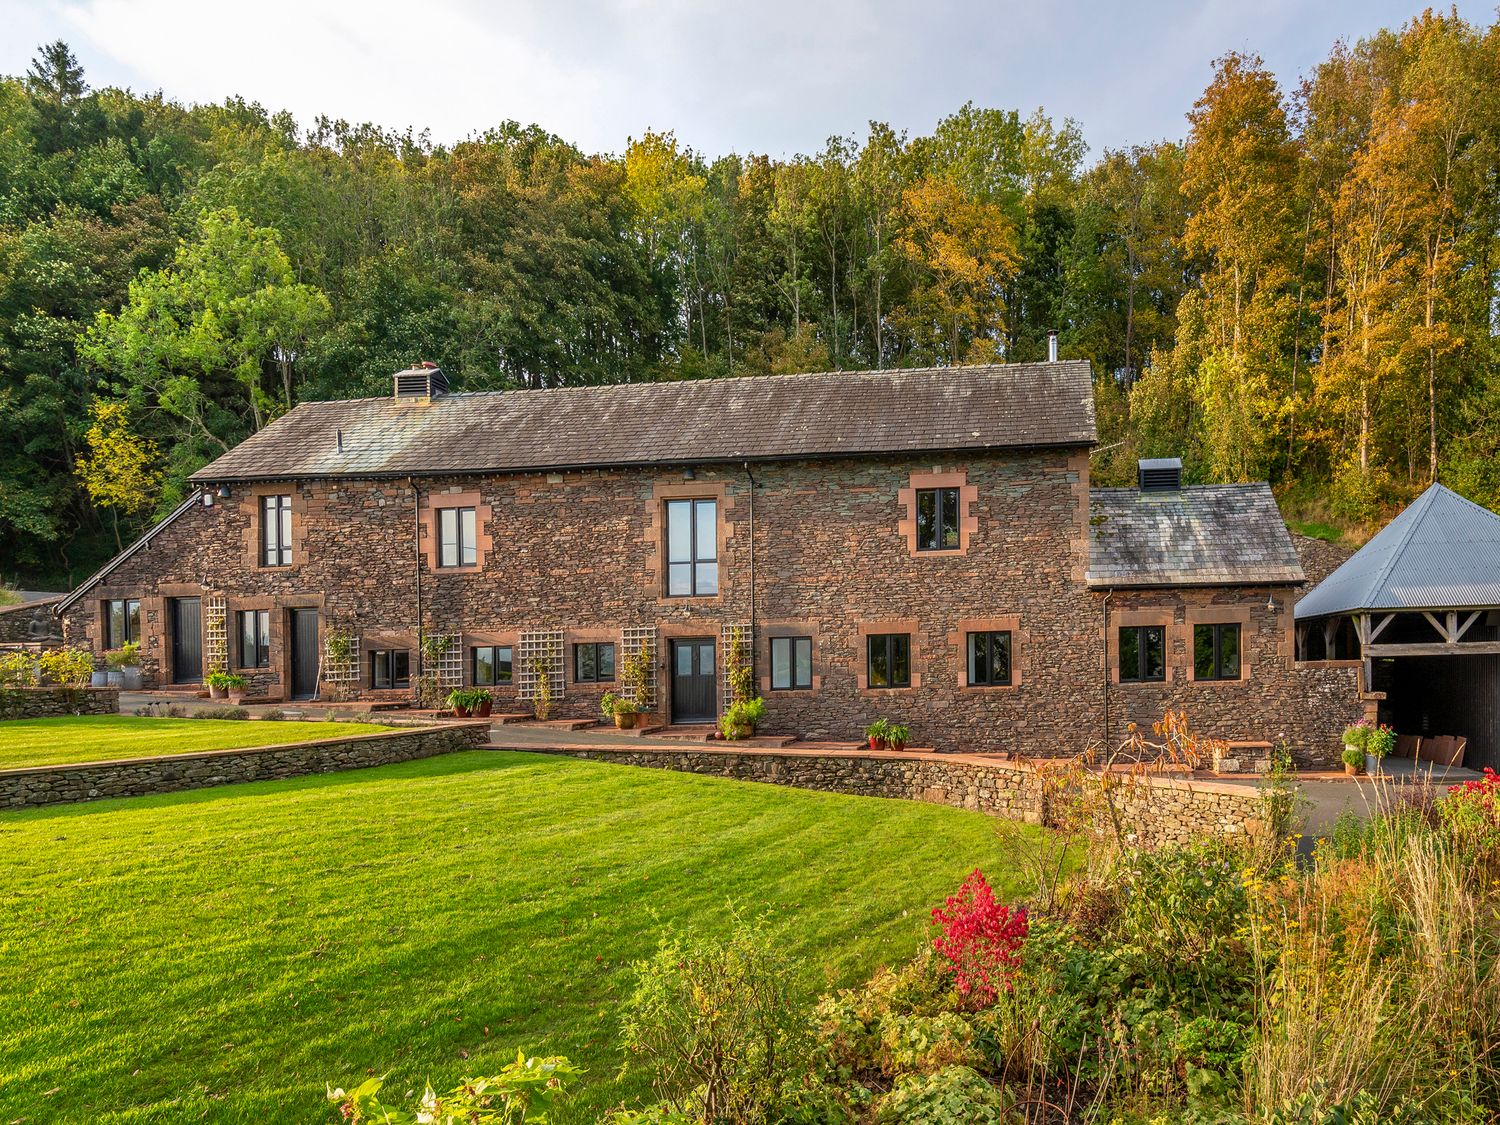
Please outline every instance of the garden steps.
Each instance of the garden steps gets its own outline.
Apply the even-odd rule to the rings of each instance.
[[[535,721],[531,712],[510,712],[508,713],[493,713],[490,717],[492,725],[502,726],[525,722]]]

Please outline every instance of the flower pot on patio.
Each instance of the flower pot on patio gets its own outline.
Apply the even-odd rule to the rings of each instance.
[[[96,687],[103,687],[108,685],[109,681],[108,677],[109,673],[104,670],[95,670],[91,676],[91,686]]]
[[[634,729],[637,722],[637,714],[633,711],[616,711],[613,716],[615,725],[617,729],[626,730]]]
[[[106,674],[106,682],[107,686],[118,688],[123,687],[124,679],[124,674],[122,670],[118,669],[109,669]]]
[[[123,677],[122,687],[126,690],[135,691],[140,690],[142,686],[142,670],[140,666],[134,665],[128,665],[121,669]]]
[[[222,700],[226,698],[228,692],[222,687],[213,683],[208,683],[209,698],[212,700]]]
[[[484,699],[479,705],[475,714],[479,717],[486,718],[492,715],[493,699]]]
[[[1352,764],[1346,763],[1345,764],[1344,768],[1347,775],[1352,777],[1360,775],[1363,771],[1358,767]]]
[[[1381,773],[1381,758],[1366,752],[1364,772],[1373,775],[1377,775]]]
[[[453,711],[454,716],[458,718],[466,718],[470,717],[470,712],[467,706],[455,705]]]
[[[244,688],[238,689],[229,689],[227,693],[229,701],[232,705],[238,706],[243,702],[246,693]]]

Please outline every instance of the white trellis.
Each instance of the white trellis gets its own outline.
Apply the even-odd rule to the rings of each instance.
[[[747,624],[725,624],[721,626],[720,654],[721,679],[723,698],[723,707],[727,710],[732,701],[733,694],[731,682],[732,667],[729,657],[737,643],[743,645],[743,659],[745,664],[753,668],[753,655],[751,641],[751,627]]]
[[[429,650],[437,653],[436,660],[422,670],[426,676],[435,676],[441,688],[450,691],[464,687],[464,650],[462,633],[425,633],[424,642]]]
[[[631,626],[623,629],[621,641],[621,668],[625,661],[632,659],[644,648],[649,648],[653,657],[651,671],[647,679],[644,696],[637,699],[635,690],[628,686],[623,686],[620,694],[648,711],[654,710],[656,703],[656,664],[659,654],[656,626]]]
[[[358,685],[361,677],[360,650],[361,638],[341,628],[333,627],[325,630],[321,678],[323,682],[333,685]]]
[[[563,630],[528,630],[519,634],[513,675],[520,699],[536,699],[537,687],[543,675],[547,675],[553,701],[561,700],[564,693],[564,659]]]
[[[224,672],[228,670],[227,609],[227,599],[222,593],[213,593],[203,596],[203,612],[204,666],[209,673]]]

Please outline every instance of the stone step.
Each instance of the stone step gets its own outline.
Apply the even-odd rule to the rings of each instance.
[[[534,721],[534,715],[529,712],[511,712],[507,713],[494,713],[490,716],[492,725],[502,726]]]

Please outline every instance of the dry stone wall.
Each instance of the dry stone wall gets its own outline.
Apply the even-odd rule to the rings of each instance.
[[[419,759],[483,746],[489,737],[488,721],[427,726],[313,742],[92,763],[0,770],[0,809],[163,793],[240,782],[275,780],[318,773],[328,773]]]
[[[663,750],[580,746],[540,751],[587,759],[854,795],[921,801],[967,809],[1034,824],[1053,824],[1047,789],[1041,774],[1023,762],[1003,762],[969,755],[825,753],[778,753],[773,750]],[[1118,792],[1127,830],[1144,844],[1182,842],[1208,835],[1240,837],[1261,832],[1262,797],[1256,788],[1249,785],[1161,777],[1147,779],[1134,788]]]
[[[39,686],[0,688],[0,720],[32,719],[79,715],[110,715],[119,713],[119,689],[112,687],[83,687]]]

